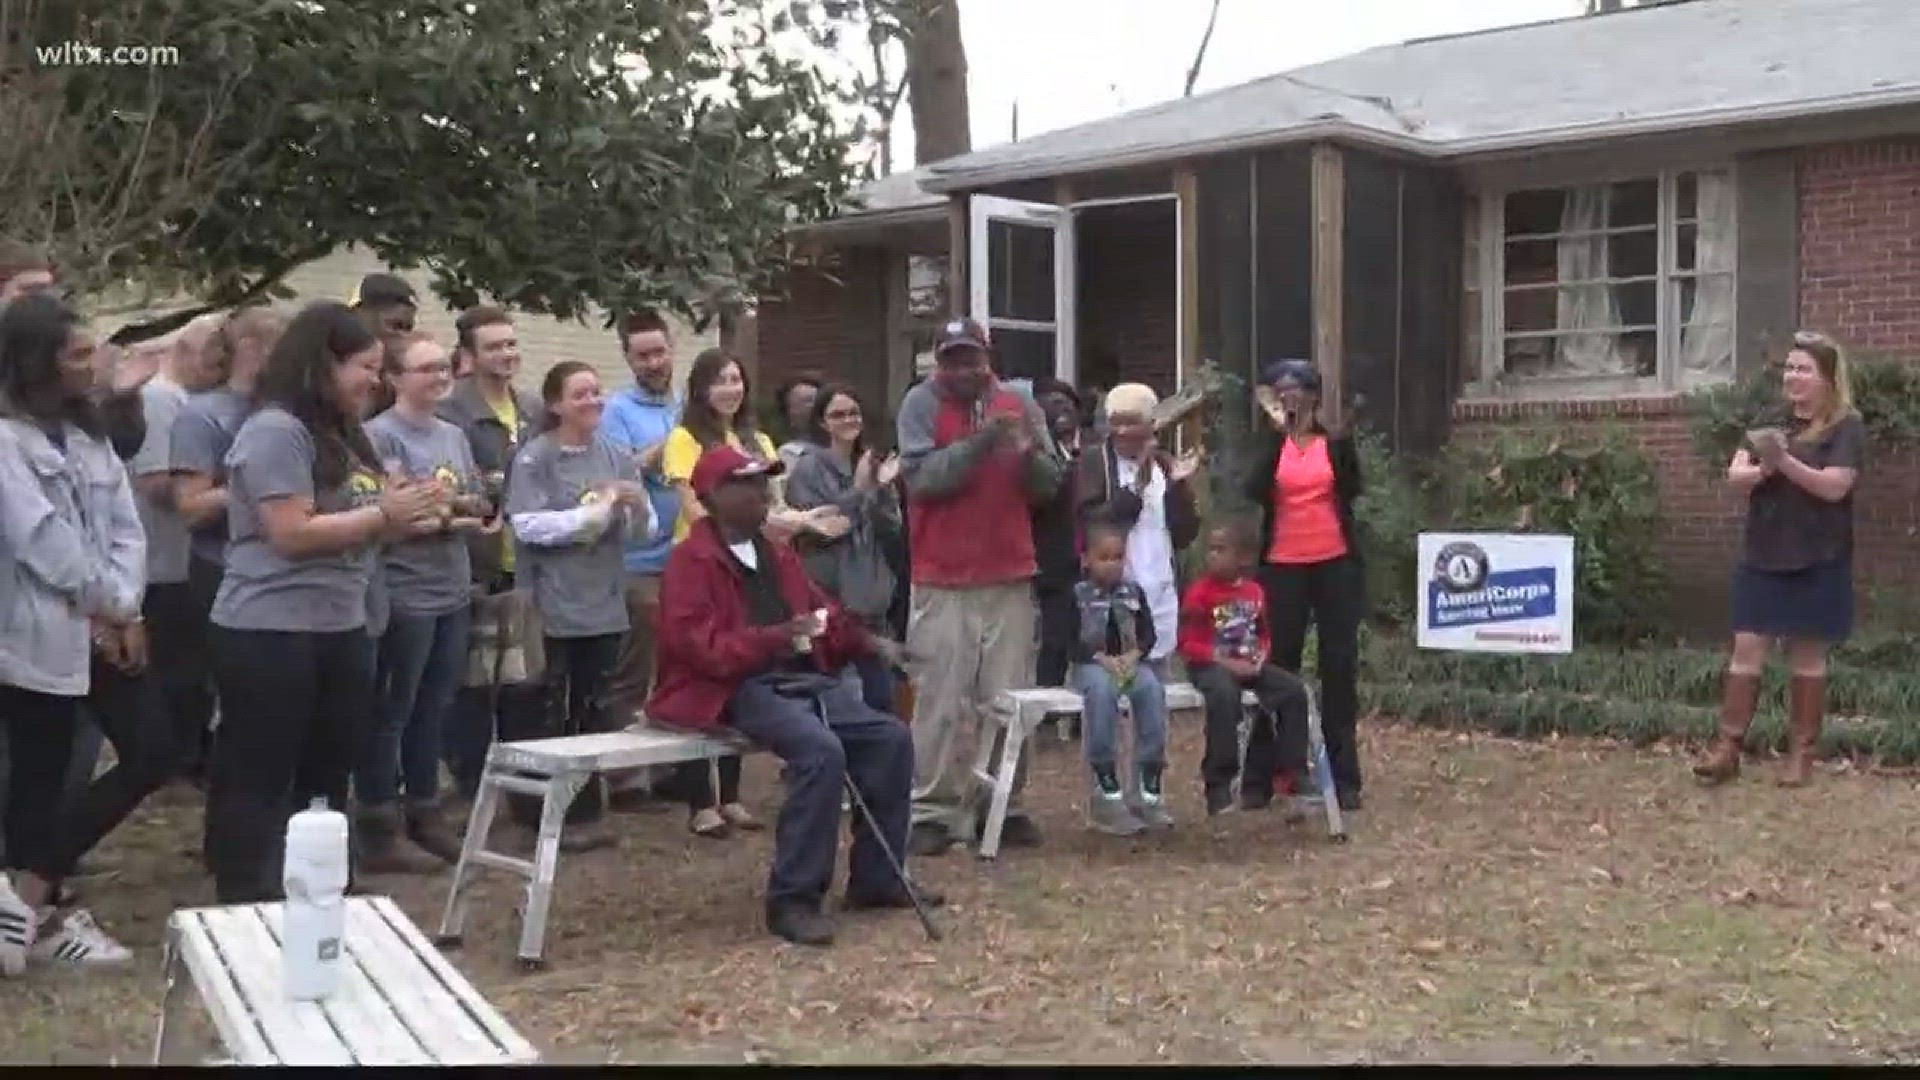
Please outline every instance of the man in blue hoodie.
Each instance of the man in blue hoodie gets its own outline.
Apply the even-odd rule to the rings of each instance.
[[[669,325],[659,314],[644,310],[623,318],[618,331],[623,356],[634,377],[634,385],[612,396],[606,403],[601,424],[604,435],[637,455],[657,521],[673,522],[679,515],[678,491],[661,476],[661,458],[666,440],[679,421],[682,401],[672,392],[673,352]],[[623,655],[611,681],[611,707],[615,715],[627,717],[643,706],[654,677],[655,629],[659,607],[660,581],[672,541],[671,529],[634,541],[624,553],[625,591],[630,627]]]

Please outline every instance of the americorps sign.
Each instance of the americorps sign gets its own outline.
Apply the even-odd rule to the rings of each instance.
[[[1530,653],[1569,653],[1573,642],[1573,537],[1556,535],[1478,533],[1423,533],[1418,536],[1419,582],[1417,645],[1427,649]]]

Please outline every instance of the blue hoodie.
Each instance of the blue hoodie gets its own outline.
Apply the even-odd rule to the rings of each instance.
[[[601,430],[614,444],[637,451],[663,444],[679,421],[682,403],[677,397],[656,395],[636,385],[618,393],[605,405]],[[624,553],[624,568],[628,573],[658,575],[663,573],[672,543],[672,531],[670,527],[658,534],[629,544]],[[679,517],[679,495],[676,489],[659,476],[656,471],[647,473],[645,482],[657,521],[672,523]]]

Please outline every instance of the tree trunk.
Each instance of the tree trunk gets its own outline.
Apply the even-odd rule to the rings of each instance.
[[[915,134],[915,165],[925,165],[968,152],[971,148],[966,56],[961,28],[958,0],[914,0],[914,13],[905,40],[910,105]]]

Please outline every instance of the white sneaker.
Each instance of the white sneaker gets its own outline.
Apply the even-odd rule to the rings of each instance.
[[[32,950],[32,958],[36,963],[81,968],[90,968],[122,965],[133,960],[133,953],[101,930],[89,912],[83,909],[74,909],[67,912],[58,931],[39,940]]]
[[[0,977],[17,977],[25,970],[29,952],[35,942],[37,920],[33,909],[17,895],[5,875],[0,873]]]

